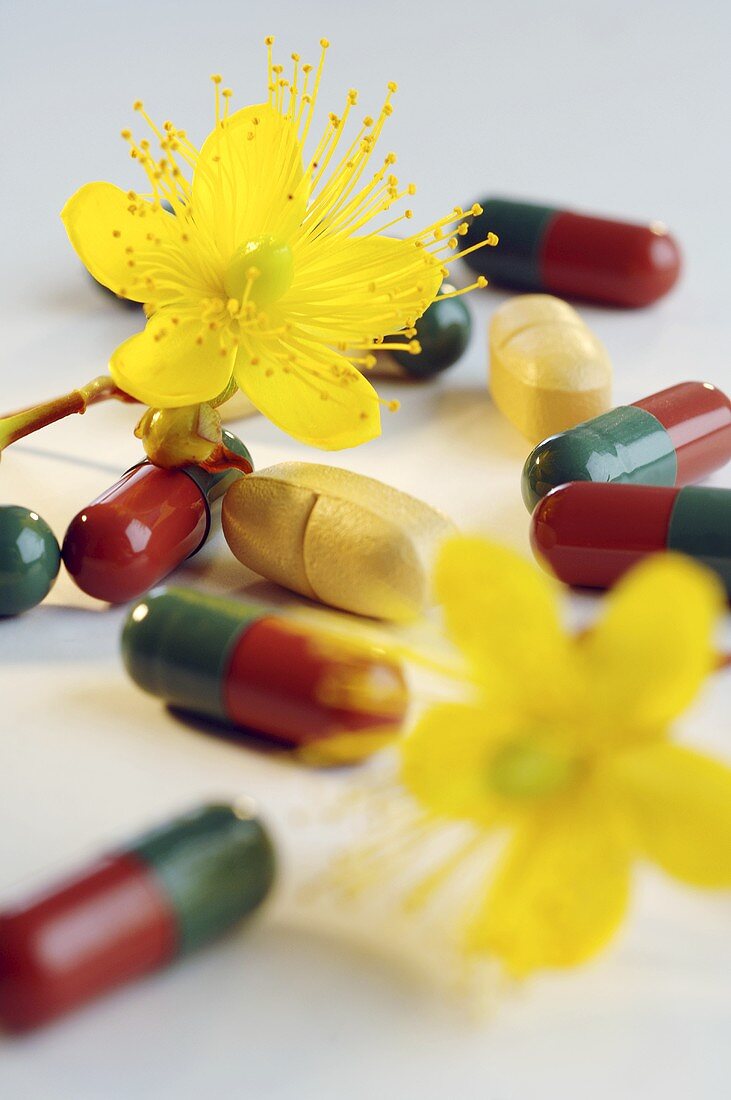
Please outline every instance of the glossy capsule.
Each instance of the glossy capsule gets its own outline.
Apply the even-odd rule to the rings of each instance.
[[[173,705],[291,745],[304,746],[338,734],[356,733],[400,725],[408,702],[402,670],[373,645],[347,643],[298,624],[259,605],[208,596],[186,588],[161,588],[149,594],[130,611],[123,633],[122,650],[126,669],[138,686]]]
[[[694,486],[680,488],[614,483],[574,482],[554,489],[538,503],[532,518],[531,543],[536,556],[563,582],[569,585],[608,588],[633,565],[647,554],[664,550],[675,550],[691,556],[716,571],[731,597],[731,489]]]
[[[10,1031],[22,1031],[41,1025],[118,985],[159,968],[218,937],[257,907],[266,898],[274,878],[274,851],[263,824],[243,805],[216,804],[203,806],[157,828],[19,903],[0,911],[0,1025]]]
[[[195,465],[167,471],[145,460],[127,472],[98,498],[74,517],[66,531],[62,551],[65,567],[80,589],[92,597],[112,603],[120,603],[137,597],[159,582],[201,547],[208,536],[211,521],[210,506],[242,473],[236,468],[212,474]],[[238,438],[224,430],[224,443],[234,452],[251,461],[248,451]]]
[[[42,601],[51,589],[59,571],[61,557],[58,543],[49,526],[37,513],[19,505],[0,505],[0,617],[18,615],[30,609]]]
[[[496,247],[479,249],[465,258],[470,266],[496,284],[525,291],[543,291],[562,297],[574,297],[625,307],[637,307],[650,304],[668,292],[679,278],[681,257],[677,243],[661,223],[638,224],[582,214],[543,205],[501,198],[487,198],[481,202],[483,212],[473,219],[463,240],[468,247],[486,238],[488,232],[496,233],[500,241]]]
[[[522,491],[525,504],[531,512],[540,498],[559,485],[572,481],[623,482],[667,486],[682,485],[699,480],[724,465],[731,457],[731,403],[726,395],[709,382],[684,382],[626,406],[621,406],[564,432],[549,437],[537,445],[526,460],[522,477]]]

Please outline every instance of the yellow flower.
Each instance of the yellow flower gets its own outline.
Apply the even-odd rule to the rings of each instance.
[[[627,907],[632,858],[647,858],[684,882],[709,887],[731,886],[731,768],[669,740],[668,724],[691,702],[714,663],[712,630],[723,603],[714,575],[682,557],[666,553],[640,564],[608,595],[604,617],[589,631],[574,637],[562,630],[552,582],[511,552],[478,538],[459,537],[444,545],[435,576],[448,632],[468,661],[477,693],[474,702],[441,704],[428,709],[400,745],[401,780],[432,822],[470,822],[478,835],[507,830],[506,846],[480,903],[466,920],[465,949],[497,956],[517,976],[538,968],[572,966],[595,954],[617,930]]]
[[[333,114],[309,161],[303,151],[311,127],[328,43],[324,39],[318,66],[304,65],[294,53],[291,80],[273,60],[269,37],[268,101],[229,113],[231,94],[214,75],[217,123],[199,151],[170,121],[158,129],[139,102],[135,105],[160,147],[159,157],[149,143],[122,132],[149,179],[149,193],[125,192],[108,183],[88,183],[67,202],[62,215],[71,242],[92,275],[120,296],[143,302],[149,319],[144,332],[125,341],[113,354],[109,369],[118,387],[144,403],[161,409],[213,401],[234,381],[260,411],[296,439],[327,449],[353,446],[380,434],[379,397],[358,368],[374,365],[373,349],[394,331],[404,336],[395,346],[419,351],[413,324],[437,295],[450,253],[468,228],[461,208],[404,241],[386,238],[382,231],[412,215],[411,209],[376,228],[373,223],[395,203],[414,193],[414,185],[401,186],[393,171],[396,155],[389,153],[374,172],[369,166],[392,106],[393,83],[377,118],[366,117],[352,139],[343,141],[358,95],[350,90],[341,114]],[[451,238],[444,227],[455,224]]]

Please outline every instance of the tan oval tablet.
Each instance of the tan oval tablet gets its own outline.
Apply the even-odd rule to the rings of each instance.
[[[404,621],[420,613],[429,602],[431,565],[437,545],[456,529],[449,519],[426,504],[377,480],[337,468],[313,463],[287,462],[248,475],[231,486],[224,499],[222,513],[223,534],[238,561],[266,578],[320,602],[358,614],[395,621]]]
[[[604,346],[569,304],[549,295],[523,295],[508,300],[493,314],[489,329],[490,363],[490,389],[497,408],[532,442],[536,442],[607,411],[611,406],[612,366]]]

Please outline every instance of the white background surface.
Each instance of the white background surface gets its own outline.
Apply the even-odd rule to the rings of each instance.
[[[364,110],[378,107],[386,80],[399,80],[397,107],[385,145],[398,151],[402,177],[418,181],[417,216],[424,223],[491,190],[640,219],[662,218],[677,232],[688,260],[683,282],[665,301],[639,314],[584,308],[615,362],[617,404],[689,377],[729,386],[728,6],[717,2],[528,3],[298,2],[43,3],[0,3],[0,109],[2,113],[1,404],[9,409],[64,391],[102,371],[111,348],[138,327],[138,316],[109,300],[88,281],[67,242],[57,213],[70,192],[91,178],[140,185],[117,132],[132,120],[131,102],[141,96],[157,118],[172,118],[200,140],[211,124],[210,72],[220,71],[236,91],[235,106],[259,100],[265,81],[264,33],[276,33],[282,54],[315,55],[322,34],[332,39],[322,96],[322,111],[338,110],[347,87],[359,87]],[[230,1095],[262,1100],[397,1097],[401,1100],[583,1100],[713,1098],[728,1094],[731,954],[728,899],[693,894],[642,871],[628,929],[601,961],[569,977],[549,976],[501,998],[492,1017],[477,1022],[410,970],[392,966],[375,927],[368,952],[346,937],[336,942],[298,905],[282,900],[255,926],[180,966],[127,989],[26,1040],[0,1040],[0,1095],[9,1100],[143,1100]],[[48,602],[21,619],[0,624],[0,886],[56,869],[198,800],[247,792],[259,799],[285,854],[285,883],[319,864],[322,852],[301,819],[343,782],[181,723],[127,682],[116,653],[122,612],[94,608],[62,576]],[[470,298],[476,324],[470,352],[445,378],[428,387],[384,387],[404,401],[399,415],[385,417],[383,438],[332,461],[390,482],[446,510],[458,522],[526,548],[527,519],[517,486],[526,444],[491,406],[486,390],[486,319],[503,296],[489,291]],[[0,499],[36,508],[61,536],[71,517],[138,457],[130,409],[106,405],[8,451],[0,468]],[[717,676],[682,726],[687,740],[730,756],[731,670]],[[180,575],[210,588],[275,593],[236,566],[219,536]],[[318,459],[257,417],[240,427],[259,467],[288,458]],[[731,486],[728,468],[714,483]]]

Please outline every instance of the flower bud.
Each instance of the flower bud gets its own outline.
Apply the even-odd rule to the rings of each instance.
[[[175,468],[187,465],[201,465],[211,458],[220,447],[222,438],[220,416],[208,403],[174,408],[148,409],[138,424],[135,434],[141,439],[147,456],[154,465],[165,468]]]

